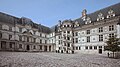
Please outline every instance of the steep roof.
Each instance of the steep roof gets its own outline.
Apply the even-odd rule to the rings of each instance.
[[[20,19],[18,18],[13,16],[0,12],[0,22],[8,23],[11,24],[15,24],[15,22],[16,22]]]
[[[35,23],[30,19],[23,17],[20,18],[10,15],[0,12],[0,22],[2,22],[15,25],[15,24],[26,25],[26,24],[30,25],[34,28],[38,29],[40,31],[38,32],[49,33],[51,32],[51,29],[50,28],[40,24]]]
[[[98,14],[101,13],[102,13],[105,19],[106,19],[107,15],[108,15],[108,11],[111,10],[113,10],[114,11],[116,16],[120,15],[120,3],[117,3],[117,4],[104,8],[92,13],[88,14],[87,13],[87,18],[88,16],[91,20],[91,22],[93,22],[97,21]],[[82,25],[86,24],[85,23],[82,18],[82,17],[79,18],[73,21],[77,21]]]

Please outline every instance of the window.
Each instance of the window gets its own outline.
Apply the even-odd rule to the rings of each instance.
[[[10,41],[9,47],[12,48],[12,43]]]
[[[60,40],[60,36],[58,36],[59,38]]]
[[[12,31],[12,27],[9,27],[9,31]]]
[[[84,32],[81,33],[84,34]]]
[[[29,42],[29,37],[27,37],[27,42]]]
[[[79,50],[81,50],[81,47],[79,45]]]
[[[59,39],[59,43],[60,45],[60,41]]]
[[[46,39],[46,34],[45,37]]]
[[[40,32],[40,37],[42,37],[42,34]]]
[[[34,44],[33,49],[36,49],[36,46]]]
[[[45,44],[47,44],[47,40],[45,40]]]
[[[22,44],[19,44],[19,48],[22,48]]]
[[[103,35],[99,35],[99,41],[103,41]]]
[[[67,40],[70,40],[70,37],[67,37]]]
[[[34,38],[34,44],[36,42],[36,38]]]
[[[73,39],[73,44],[74,42],[74,37]]]
[[[67,31],[68,34],[70,34],[70,31]]]
[[[42,45],[39,46],[40,50],[42,50]]]
[[[92,49],[92,46],[89,46],[89,49]]]
[[[95,38],[92,39],[95,40]]]
[[[69,44],[68,42],[67,47],[70,47],[70,43]]]
[[[36,31],[33,31],[33,32],[35,36]]]
[[[88,49],[88,46],[85,46],[85,49]]]
[[[102,46],[99,46],[99,48],[102,48]]]
[[[78,36],[78,32],[75,32],[75,36]]]
[[[97,49],[97,46],[94,46],[94,49]]]
[[[53,44],[53,40],[52,38],[52,42]]]
[[[87,30],[87,34],[90,34],[90,30]]]
[[[62,47],[59,47],[59,51],[61,48]]]
[[[109,38],[110,38],[114,37],[114,33],[110,33],[112,34],[109,34]]]
[[[22,28],[19,28],[19,32],[22,32]]]
[[[110,25],[112,26],[109,26],[109,31],[113,31],[114,29],[114,25]]]
[[[78,43],[78,38],[75,38],[75,42]]]
[[[40,39],[40,44],[42,44],[42,39]]]
[[[22,41],[22,36],[20,34],[19,39],[19,41]]]
[[[87,37],[87,42],[90,42],[90,36]]]
[[[102,32],[103,32],[103,27],[100,27],[99,29],[99,33]]]
[[[66,26],[69,27],[69,25]]]
[[[9,41],[12,37],[12,35],[9,35]]]
[[[78,46],[76,46],[76,50],[78,50]]]

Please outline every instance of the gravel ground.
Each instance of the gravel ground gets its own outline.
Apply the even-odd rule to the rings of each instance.
[[[105,56],[101,55],[85,54],[67,54],[53,53],[49,53],[45,52],[41,53],[23,52],[0,52],[0,67],[120,67],[120,59],[114,59],[108,58]]]

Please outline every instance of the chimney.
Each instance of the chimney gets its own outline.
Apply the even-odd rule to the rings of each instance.
[[[87,14],[87,10],[85,8],[82,12],[82,17],[85,17]]]

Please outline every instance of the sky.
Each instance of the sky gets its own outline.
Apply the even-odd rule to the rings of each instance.
[[[107,7],[111,5],[113,5],[120,2],[120,0],[0,0],[0,12],[6,13],[11,15],[13,16],[20,17],[18,18],[23,17],[30,18],[33,22],[44,25],[50,27],[54,26],[54,25],[58,24],[58,20],[64,21],[62,20],[70,19],[74,20],[81,17],[81,14],[82,10],[86,9],[87,10],[87,14],[92,13],[103,8]]]

